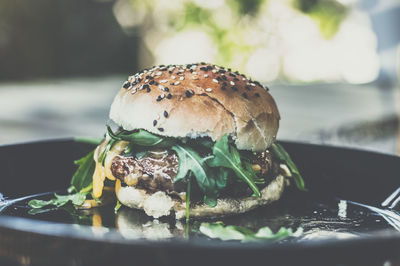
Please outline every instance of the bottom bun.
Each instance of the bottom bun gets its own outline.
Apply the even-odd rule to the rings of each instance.
[[[261,197],[223,198],[217,200],[217,204],[215,207],[211,207],[205,204],[196,204],[190,208],[190,217],[194,217],[198,218],[205,217],[218,217],[244,213],[261,206],[267,205],[279,199],[288,183],[286,178],[280,174],[264,188],[261,191]],[[120,202],[127,207],[144,210],[147,215],[156,218],[173,214],[175,214],[176,219],[181,219],[185,218],[185,203],[172,198],[164,192],[160,191],[150,194],[144,190],[129,186],[124,187],[120,187],[116,192],[117,197]]]

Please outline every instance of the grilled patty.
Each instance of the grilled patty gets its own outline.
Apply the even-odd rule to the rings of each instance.
[[[150,192],[163,191],[170,193],[176,192],[178,193],[186,191],[186,184],[185,180],[174,183],[174,178],[176,177],[178,170],[178,158],[175,152],[171,150],[154,150],[149,152],[141,158],[121,156],[116,156],[113,160],[111,167],[113,175],[128,185],[143,188]],[[271,154],[268,150],[264,152],[255,154],[250,156],[251,163],[255,166],[258,176],[267,180],[278,174],[279,166],[277,162],[273,162]]]

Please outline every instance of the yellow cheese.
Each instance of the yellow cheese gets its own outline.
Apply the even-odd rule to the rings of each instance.
[[[104,181],[106,177],[111,180],[116,180],[115,176],[112,174],[111,169],[112,160],[118,155],[120,155],[124,150],[128,143],[127,141],[119,141],[114,144],[112,148],[107,154],[105,160],[104,167],[98,160],[98,155],[104,151],[98,149],[100,146],[96,148],[94,155],[94,159],[96,163],[95,170],[92,178],[93,182],[93,197],[97,198],[101,197],[104,185]]]
[[[126,141],[120,141],[116,142],[107,154],[105,160],[104,164],[105,172],[106,177],[111,180],[116,180],[115,176],[112,174],[111,167],[112,162],[114,158],[122,153],[128,144],[128,142]]]
[[[121,182],[118,178],[115,183],[115,193],[116,195],[121,187]]]

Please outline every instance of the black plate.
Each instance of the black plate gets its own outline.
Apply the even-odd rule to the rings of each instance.
[[[243,265],[247,263],[268,262],[272,265],[283,264],[316,264],[320,265],[347,264],[378,265],[387,260],[400,260],[400,234],[378,213],[367,208],[354,205],[351,201],[377,206],[396,188],[400,186],[400,157],[342,148],[287,142],[283,142],[304,176],[309,192],[305,193],[290,188],[279,202],[267,207],[258,209],[247,214],[223,219],[226,224],[241,225],[254,230],[266,225],[276,230],[281,226],[296,228],[300,226],[305,230],[303,236],[275,243],[260,243],[246,244],[206,239],[193,231],[187,240],[185,224],[167,219],[151,220],[139,211],[123,208],[115,215],[111,206],[85,211],[58,210],[32,215],[26,205],[28,199],[4,205],[12,199],[43,192],[65,191],[74,170],[73,160],[79,158],[94,147],[87,144],[76,143],[71,140],[57,140],[0,147],[0,191],[5,198],[0,217],[0,263],[18,263],[33,265],[86,265],[90,264],[105,265],[204,265]],[[39,198],[50,198],[46,195]],[[195,223],[191,228],[197,228]]]

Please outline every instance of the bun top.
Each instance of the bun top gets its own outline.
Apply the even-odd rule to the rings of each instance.
[[[183,65],[166,65],[155,66],[129,77],[113,101],[110,112],[111,119],[126,130],[143,129],[156,134],[173,137],[195,137],[209,136],[215,141],[228,134],[233,138],[238,149],[257,151],[265,151],[275,139],[279,125],[280,116],[275,101],[268,92],[268,88],[264,88],[259,82],[253,81],[244,75],[219,66],[202,63]]]

